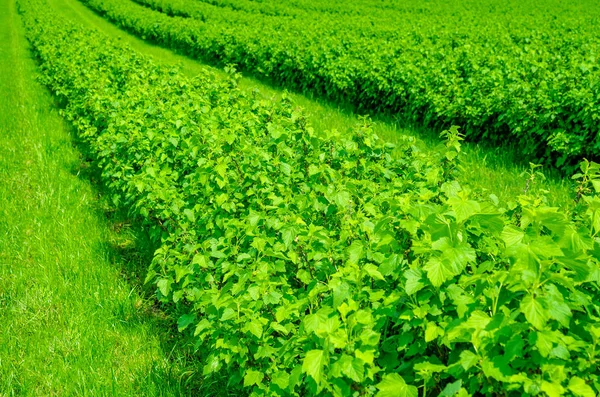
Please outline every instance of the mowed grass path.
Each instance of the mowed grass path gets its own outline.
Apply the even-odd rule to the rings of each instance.
[[[173,320],[164,317],[141,292],[139,283],[124,277],[146,260],[135,248],[135,239],[126,232],[127,225],[108,222],[95,192],[87,177],[78,176],[82,168],[80,156],[71,139],[68,125],[63,121],[48,92],[35,81],[35,64],[30,56],[13,0],[0,0],[0,396],[174,396],[191,394],[190,380],[185,371],[186,363],[171,337]],[[126,261],[122,253],[130,252]]]
[[[489,147],[484,144],[464,143],[463,148],[464,155],[463,159],[464,171],[459,177],[459,181],[477,189],[481,189],[498,196],[502,202],[514,201],[518,195],[523,193],[527,185],[525,176],[520,175],[528,169],[528,161],[509,148],[511,143],[507,142],[507,147]],[[183,72],[190,76],[197,75],[199,71],[208,69],[221,76],[225,74],[222,70],[145,41],[126,32],[110,22],[99,16],[77,0],[50,0],[54,7],[66,17],[88,27],[97,29],[107,35],[130,45],[132,49],[154,58],[156,62],[172,65],[178,64]],[[289,93],[295,102],[306,111],[312,126],[318,131],[336,129],[342,133],[354,127],[360,120],[351,108],[330,103],[321,99],[296,93]],[[419,150],[426,152],[434,151],[441,141],[438,136],[440,132],[408,125],[389,115],[376,115],[374,119],[376,133],[388,141],[396,142],[404,136],[413,137]],[[529,189],[529,193],[541,193],[545,190],[551,204],[559,206],[572,206],[574,196],[569,179],[565,179],[552,170],[542,170],[548,177],[546,181],[539,180]],[[240,87],[249,90],[258,90],[266,98],[280,97],[284,91],[268,82],[246,76],[240,80]]]

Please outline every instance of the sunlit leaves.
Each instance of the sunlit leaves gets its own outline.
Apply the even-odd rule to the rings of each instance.
[[[388,374],[383,377],[381,382],[377,385],[378,393],[375,395],[378,397],[418,397],[418,392],[416,387],[407,384],[401,376],[397,374]]]
[[[315,382],[320,385],[323,379],[323,374],[325,363],[325,352],[322,350],[312,350],[307,352],[305,357],[303,361],[302,368],[303,372],[312,377]]]
[[[527,295],[521,302],[520,307],[528,322],[533,325],[537,329],[543,329],[549,317],[549,315],[547,307],[544,303],[544,301],[532,295]]]

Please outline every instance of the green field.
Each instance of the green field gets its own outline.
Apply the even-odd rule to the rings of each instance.
[[[590,4],[470,1],[388,2],[364,0],[354,2],[217,0],[2,0],[0,16],[0,131],[4,143],[0,151],[0,396],[75,395],[429,396],[598,395],[600,388],[600,167],[596,164],[599,102],[598,11]]]
[[[530,159],[555,164],[568,170],[583,156],[598,158],[600,147],[597,138],[600,117],[599,30],[600,10],[593,1],[573,2],[549,1],[542,6],[534,1],[442,1],[338,2],[335,6],[325,1],[285,2],[158,0],[82,0],[90,7],[131,32],[189,55],[220,64],[234,63],[244,70],[292,88],[353,105],[362,111],[381,110],[437,128],[446,128],[453,124],[461,125],[470,139],[496,143],[511,140],[518,150]]]

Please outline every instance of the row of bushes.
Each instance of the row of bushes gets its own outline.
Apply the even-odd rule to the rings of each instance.
[[[493,142],[511,142],[531,160],[548,161],[568,169],[582,157],[597,158],[600,152],[599,128],[600,124],[600,64],[598,60],[598,8],[593,4],[550,2],[542,9],[534,2],[511,1],[500,4],[455,1],[431,4],[416,0],[386,8],[367,2],[351,6],[359,15],[337,13],[317,7],[314,11],[281,4],[277,7],[297,11],[298,15],[266,15],[258,11],[231,9],[193,0],[81,0],[87,5],[135,34],[192,56],[223,64],[234,63],[242,69],[274,80],[287,87],[310,92],[338,101],[349,102],[365,110],[385,110],[431,126],[464,125],[468,138]],[[349,7],[342,2],[328,7],[342,9]]]

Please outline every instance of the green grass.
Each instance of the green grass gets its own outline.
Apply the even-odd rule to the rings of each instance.
[[[198,379],[189,375],[196,361],[187,357],[173,328],[174,321],[154,306],[138,281],[147,266],[149,249],[134,234],[135,226],[122,222],[116,213],[105,213],[97,191],[90,183],[87,169],[72,141],[68,125],[62,120],[48,92],[35,81],[35,62],[30,58],[13,0],[0,0],[0,173],[0,396],[167,396],[190,395],[200,387]],[[106,215],[116,219],[107,221]]]
[[[525,177],[520,176],[522,172],[528,169],[528,160],[520,157],[509,147],[493,147],[483,144],[465,143],[463,147],[464,155],[463,160],[465,172],[460,176],[461,182],[477,189],[482,189],[497,196],[504,202],[513,200],[524,191],[526,185]],[[73,20],[97,29],[112,37],[127,43],[134,49],[144,54],[152,56],[158,62],[174,65],[178,64],[184,73],[192,76],[207,68],[219,75],[224,75],[224,71],[144,41],[125,32],[93,12],[76,0],[52,0],[57,10]],[[312,96],[295,93],[289,93],[294,101],[308,113],[311,123],[316,130],[327,130],[336,129],[343,132],[356,126],[358,118],[353,109],[347,106],[333,104]],[[377,115],[373,117],[377,134],[391,142],[395,142],[403,135],[413,136],[420,150],[426,152],[434,150],[440,142],[439,137],[440,132],[407,124],[392,115]],[[552,205],[571,207],[573,200],[570,181],[552,170],[543,170],[548,180],[540,181],[531,190],[539,193],[546,191]],[[250,77],[243,77],[239,86],[249,90],[257,89],[267,98],[278,98],[284,91],[269,83]]]

